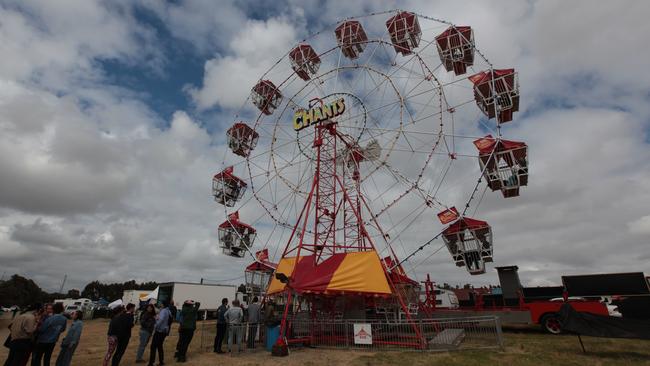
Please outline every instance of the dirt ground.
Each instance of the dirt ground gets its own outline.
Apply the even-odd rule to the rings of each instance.
[[[276,365],[280,366],[305,365],[406,365],[410,366],[429,365],[542,365],[546,366],[553,365],[650,365],[650,341],[606,339],[582,337],[588,353],[582,354],[577,336],[553,336],[544,334],[533,328],[507,328],[504,334],[506,346],[504,350],[430,353],[416,352],[373,352],[313,349],[294,349],[288,357],[281,358],[271,357],[269,353],[262,350],[248,351],[236,356],[218,355],[211,352],[211,343],[201,344],[200,330],[196,333],[191,345],[186,365],[204,366],[221,364],[236,365]],[[84,366],[91,365],[100,365],[106,349],[107,320],[84,321],[84,328],[80,344],[73,358],[72,365]],[[135,327],[131,341],[121,365],[134,365],[136,348],[138,344],[137,326]],[[168,337],[165,346],[167,364],[174,364],[173,355],[177,338],[173,329],[172,336]],[[7,326],[9,321],[6,314],[0,321],[0,340],[4,341],[8,333]],[[7,349],[0,346],[0,362],[6,358]],[[53,356],[53,361],[58,353],[58,346]]]

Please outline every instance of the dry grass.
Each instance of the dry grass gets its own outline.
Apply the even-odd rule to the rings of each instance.
[[[203,366],[219,364],[240,365],[280,365],[284,366],[299,365],[303,366],[314,365],[406,365],[410,366],[441,365],[565,365],[595,366],[600,365],[650,365],[650,341],[603,339],[582,337],[588,352],[583,355],[576,336],[552,336],[541,333],[535,329],[510,329],[505,332],[506,348],[502,351],[469,351],[446,353],[394,352],[382,352],[340,351],[316,349],[295,349],[287,358],[273,358],[265,351],[247,352],[238,356],[218,355],[208,352],[200,353],[200,331],[196,333],[189,352],[187,365]],[[108,324],[106,320],[86,321],[81,342],[73,359],[73,365],[99,365],[106,349],[106,332]],[[133,336],[128,349],[122,361],[122,365],[134,365],[136,348],[138,343],[137,328],[134,328]],[[172,357],[177,338],[173,336],[167,338],[165,347],[168,364],[174,364]],[[7,334],[6,321],[0,321],[0,338],[3,342]],[[0,346],[0,362],[5,359],[7,352],[6,348]],[[58,348],[53,356],[58,355]]]

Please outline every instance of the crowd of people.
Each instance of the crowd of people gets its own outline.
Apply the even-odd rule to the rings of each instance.
[[[155,364],[156,355],[160,366],[164,364],[164,341],[169,334],[174,321],[178,321],[178,337],[174,357],[177,362],[186,362],[187,353],[195,331],[200,303],[190,300],[186,300],[179,311],[171,301],[162,301],[158,310],[154,304],[146,304],[137,315],[135,304],[119,305],[113,309],[107,332],[107,350],[103,360],[103,366],[119,366],[129,344],[133,327],[139,323],[139,341],[136,353],[136,363]],[[72,322],[68,328],[68,317],[64,316],[62,303],[54,303],[43,307],[39,304],[34,304],[15,317],[10,327],[10,335],[5,344],[10,350],[9,355],[3,366],[26,366],[31,356],[31,366],[49,366],[52,354],[60,335],[68,330],[60,345],[61,349],[55,363],[56,366],[69,366],[80,339],[83,327],[83,312],[76,311],[69,315]],[[257,297],[254,297],[252,303],[244,310],[238,299],[230,301],[225,297],[217,311],[216,333],[213,350],[216,353],[225,353],[222,348],[227,337],[227,352],[234,353],[243,352],[242,342],[246,336],[246,348],[255,349],[255,342],[262,319],[261,308]],[[267,321],[275,318],[276,314],[272,313],[263,315]],[[146,347],[149,346],[149,359],[145,360]],[[267,312],[274,306],[267,306]]]
[[[68,318],[62,314],[64,309],[61,303],[48,304],[44,307],[39,304],[33,304],[23,311],[20,315],[16,316],[10,326],[10,334],[4,344],[9,348],[9,354],[3,366],[27,366],[31,355],[31,366],[49,366],[52,354],[60,336],[67,328]],[[61,349],[55,363],[56,366],[69,366],[80,339],[83,327],[83,312],[75,311],[70,315],[72,323],[66,335],[61,343]]]
[[[267,313],[262,315],[258,297],[254,297],[253,300],[244,311],[240,302],[236,299],[231,302],[232,306],[228,307],[228,299],[222,299],[222,304],[217,310],[217,324],[216,335],[214,341],[213,352],[220,354],[224,353],[223,348],[223,342],[227,335],[227,352],[234,353],[236,348],[236,352],[240,353],[243,349],[242,345],[243,337],[246,336],[246,347],[249,349],[255,349],[255,341],[263,319],[267,325],[278,325],[279,321],[273,303],[269,303],[266,307]]]

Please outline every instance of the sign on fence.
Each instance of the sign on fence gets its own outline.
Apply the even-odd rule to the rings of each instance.
[[[355,323],[353,325],[354,339],[354,343],[357,344],[372,345],[372,328],[371,324],[367,323]]]

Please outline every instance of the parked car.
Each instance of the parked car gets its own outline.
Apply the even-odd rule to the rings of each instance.
[[[609,316],[616,317],[622,317],[622,314],[621,314],[617,305],[613,305],[611,304],[609,299],[605,297],[601,297],[601,298],[600,302],[606,305],[608,312]],[[571,296],[567,298],[570,301],[588,301],[587,299],[580,297]],[[555,302],[558,301],[564,301],[564,299],[562,298],[554,298],[549,301]]]
[[[74,312],[78,310],[82,310],[80,306],[78,305],[69,305],[65,307],[64,312],[65,314],[70,315]]]

